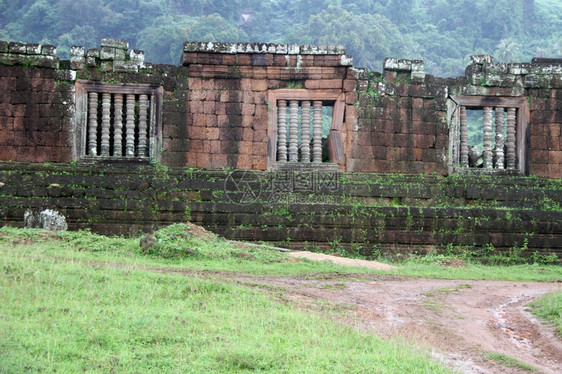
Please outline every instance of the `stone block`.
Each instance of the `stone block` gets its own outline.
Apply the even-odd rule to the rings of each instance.
[[[236,168],[239,169],[252,169],[254,159],[255,158],[250,155],[246,154],[241,154],[237,157],[237,161]]]
[[[546,136],[535,136],[531,135],[530,138],[530,146],[531,150],[547,150],[547,140]]]
[[[113,69],[113,61],[102,61],[100,64],[100,70],[106,72],[112,71]]]
[[[421,84],[425,81],[426,75],[427,74],[423,71],[412,71],[411,76],[411,83],[414,84]]]
[[[411,60],[401,59],[400,58],[397,62],[397,70],[402,71],[411,71],[412,69],[412,64]]]
[[[344,66],[353,66],[353,56],[344,55],[340,56],[340,57],[339,65]]]
[[[304,86],[307,89],[341,89],[344,82],[340,79],[330,79],[314,80],[310,80],[310,79],[305,81]]]
[[[9,50],[9,43],[5,41],[0,40],[0,53],[7,53]]]
[[[100,57],[100,50],[96,49],[88,49],[86,53],[86,57],[91,58],[95,58],[99,59]]]
[[[229,155],[223,154],[210,154],[211,158],[210,165],[208,166],[215,168],[222,168],[230,166],[234,167],[236,165],[229,165],[228,156]]]
[[[113,71],[118,72],[138,72],[139,68],[138,63],[133,61],[114,60],[113,65]]]
[[[512,64],[507,64],[507,68],[509,73],[511,74],[518,75],[525,75],[530,73],[531,71],[532,65],[527,63],[510,63]]]
[[[125,61],[126,57],[126,50],[119,49],[115,49],[115,58],[114,56],[115,61]]]
[[[82,70],[85,68],[86,64],[86,57],[85,59],[84,55],[80,56],[72,56],[71,54],[70,67],[73,70]]]
[[[259,79],[259,80],[254,79],[252,80],[251,81],[251,90],[254,91],[266,91],[268,88],[268,83],[267,81],[263,79]]]
[[[104,46],[103,45],[100,49],[100,58],[102,61],[106,61],[111,60],[111,61],[115,59],[115,53],[116,49],[112,47]]]
[[[41,45],[36,43],[30,43],[26,44],[26,54],[31,55],[40,55],[41,53]]]
[[[253,104],[242,104],[241,111],[242,116],[253,116],[255,112],[255,105]],[[227,112],[228,114],[228,109]]]
[[[85,56],[85,48],[82,46],[71,46],[70,49],[70,53],[71,61],[73,57],[76,58],[84,58]]]
[[[535,87],[540,88],[546,88],[550,87],[551,80],[550,76],[534,74],[529,74],[524,77],[524,86],[527,88]]]
[[[129,45],[128,41],[125,41],[114,39],[105,38],[101,40],[101,47],[107,47],[115,49],[128,50],[129,46]]]
[[[140,50],[132,50],[129,52],[129,56],[130,60],[141,64],[144,63],[145,59],[145,55],[144,51]]]
[[[397,58],[390,57],[386,57],[384,61],[383,69],[386,70],[394,71],[398,70],[399,65],[398,60]]]
[[[347,91],[345,95],[346,103],[346,104],[350,105],[354,105],[356,104],[358,100],[358,96],[356,92],[354,91]]]
[[[562,66],[558,65],[532,65],[530,71],[531,69],[530,74],[547,75],[557,75],[562,74]]]
[[[206,114],[205,117],[205,126],[209,128],[212,127],[217,127],[218,125],[218,116],[213,114]]]
[[[357,83],[357,80],[353,79],[347,79],[343,81],[343,87],[344,91],[355,91]]]
[[[10,42],[9,45],[9,52],[15,54],[26,54],[27,50],[26,45],[22,43],[16,42]]]
[[[487,55],[486,54],[482,55],[471,55],[470,58],[472,64],[477,64],[484,65],[493,64],[493,58],[491,55]]]
[[[96,58],[92,57],[87,57],[86,60],[86,65],[89,67],[96,67]]]

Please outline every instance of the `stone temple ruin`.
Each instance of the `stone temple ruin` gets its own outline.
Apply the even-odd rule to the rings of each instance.
[[[378,251],[420,251],[448,247],[477,248],[491,244],[498,250],[521,248],[527,253],[562,254],[562,183],[562,60],[536,58],[530,63],[495,64],[491,55],[473,55],[463,77],[440,78],[425,74],[423,61],[386,58],[382,74],[355,67],[343,47],[280,44],[185,42],[180,66],[149,64],[142,51],[130,50],[127,42],[103,38],[99,49],[71,48],[70,62],[57,59],[55,46],[0,41],[0,224],[22,225],[25,212],[51,210],[64,216],[70,229],[87,228],[109,234],[132,234],[189,219],[229,238],[269,242],[290,247],[344,248],[368,255]]]

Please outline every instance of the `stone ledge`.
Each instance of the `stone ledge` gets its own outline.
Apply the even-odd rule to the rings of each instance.
[[[344,46],[309,45],[285,44],[257,43],[233,43],[211,42],[184,42],[183,47],[183,52],[186,53],[200,52],[230,54],[242,54],[246,53],[255,54],[274,54],[303,55],[345,55],[346,52]]]
[[[24,54],[0,53],[0,65],[7,65],[9,66],[20,65],[28,67],[35,67],[55,69],[59,69],[59,60],[57,57],[49,55],[41,55],[35,54],[31,55]]]

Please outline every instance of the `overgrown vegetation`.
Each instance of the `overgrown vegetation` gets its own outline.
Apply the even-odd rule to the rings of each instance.
[[[491,353],[486,354],[486,358],[506,367],[520,369],[528,371],[535,372],[539,370],[536,367],[502,353],[489,352]]]
[[[463,263],[467,263],[489,265],[520,265],[527,264],[542,265],[555,264],[559,263],[559,259],[557,255],[553,253],[549,254],[542,254],[537,251],[533,252],[530,256],[525,255],[528,250],[528,239],[525,238],[521,246],[514,246],[505,251],[498,251],[493,244],[489,243],[481,247],[457,245],[449,244],[439,251],[435,250],[423,255],[416,255],[406,260],[412,260],[416,262],[426,263],[441,262],[445,264],[456,261]]]
[[[486,53],[494,55],[499,62],[529,61],[533,57],[556,57],[562,55],[562,21],[558,15],[562,13],[562,4],[555,0],[480,0],[469,2],[462,0],[323,0],[311,3],[303,0],[290,1],[194,0],[91,0],[86,2],[34,0],[0,0],[0,39],[56,44],[61,55],[67,59],[70,45],[83,45],[87,48],[97,48],[102,37],[119,38],[130,41],[133,48],[144,49],[150,62],[178,64],[181,52],[181,43],[188,40],[199,41],[341,44],[346,46],[348,54],[354,57],[356,66],[380,71],[383,57],[391,57],[425,59],[425,68],[430,74],[444,76],[461,76],[469,55]]]
[[[557,333],[562,337],[562,291],[558,291],[550,294],[542,298],[537,300],[531,304],[532,312],[540,318],[549,322],[553,324],[556,329]]]

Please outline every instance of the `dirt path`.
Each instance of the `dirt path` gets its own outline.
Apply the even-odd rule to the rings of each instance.
[[[364,281],[348,280],[344,277],[316,280],[309,280],[301,278],[251,278],[249,281],[282,287],[286,290],[285,296],[298,304],[312,307],[320,301],[340,304],[350,311],[350,323],[358,324],[362,329],[389,339],[397,338],[404,339],[420,345],[432,347],[434,354],[447,365],[463,373],[514,373],[527,371],[498,365],[484,356],[489,352],[502,353],[518,359],[539,369],[541,373],[562,374],[562,340],[556,337],[552,329],[537,322],[531,314],[526,311],[525,305],[535,298],[549,292],[561,289],[562,284],[551,283],[417,279],[403,279],[395,277],[370,276],[371,280]],[[245,283],[243,276],[239,281]]]
[[[379,270],[391,270],[396,268],[394,266],[374,261],[370,261],[358,259],[349,258],[306,251],[292,251],[288,253],[291,257],[300,258],[305,258],[318,261],[327,261],[336,264],[347,266],[358,267]]]

